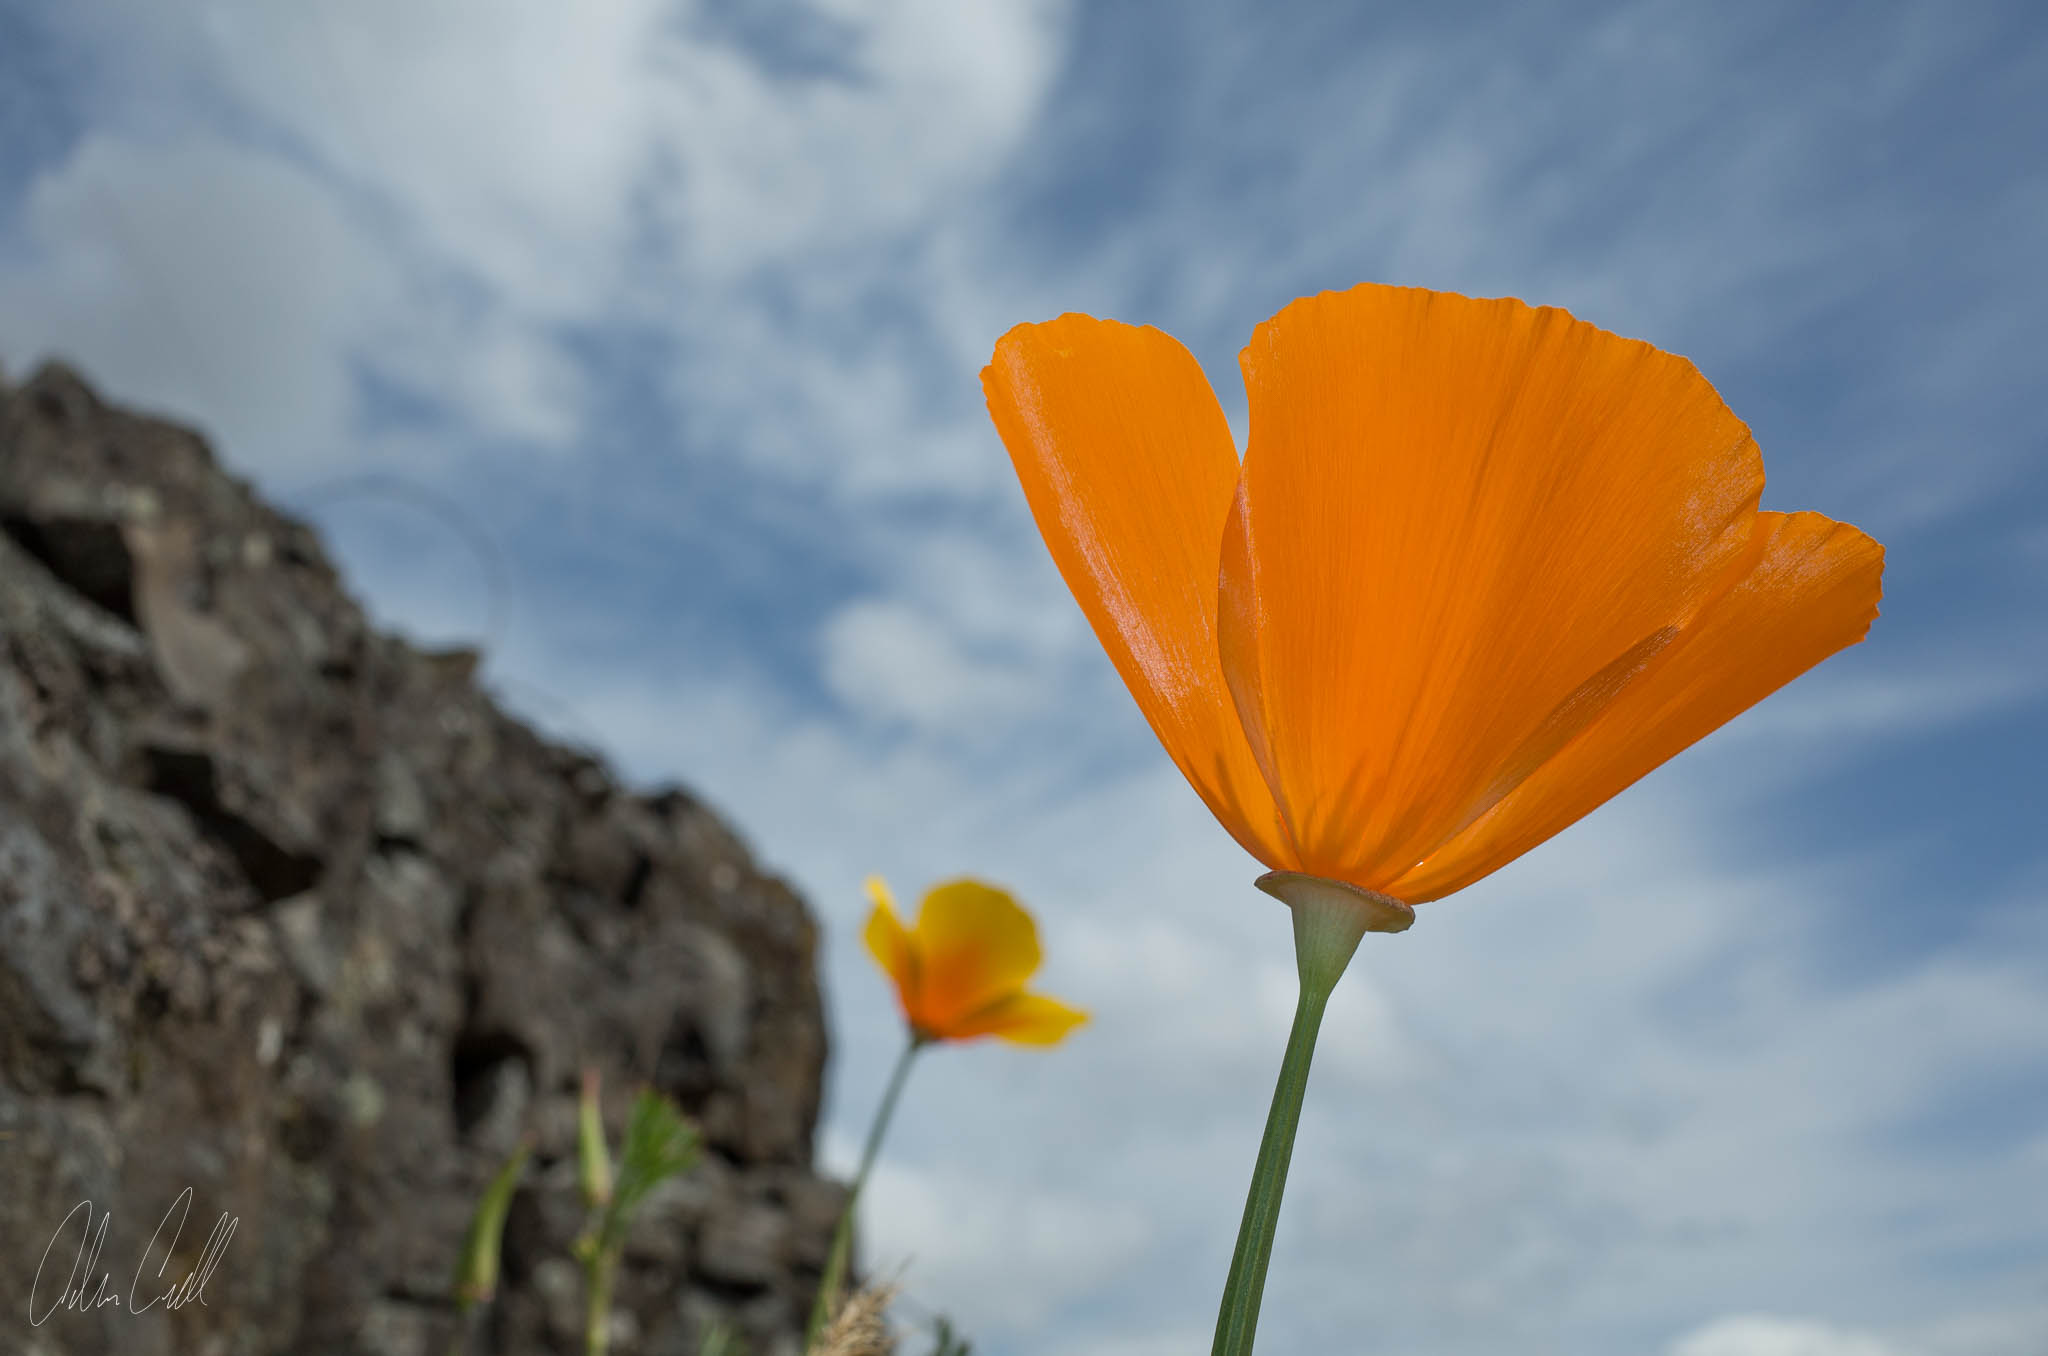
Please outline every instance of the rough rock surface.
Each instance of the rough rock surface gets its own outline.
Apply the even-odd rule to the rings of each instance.
[[[496,1164],[527,1133],[537,1152],[508,1224],[503,1289],[472,1352],[538,1353],[580,1349],[579,1278],[565,1251],[582,1220],[574,1185],[574,1091],[583,1062],[603,1069],[615,1139],[634,1082],[652,1080],[702,1124],[706,1163],[658,1194],[631,1240],[613,1319],[615,1352],[695,1355],[700,1329],[715,1315],[737,1320],[755,1356],[790,1354],[843,1194],[810,1170],[825,1043],[810,914],[709,809],[683,790],[631,795],[591,756],[547,742],[495,707],[472,679],[473,654],[422,652],[367,625],[308,527],[262,505],[189,431],[107,407],[73,374],[55,366],[0,394],[0,1351],[17,1353],[346,1353],[440,1356],[456,1333],[447,1287],[471,1205]],[[110,1217],[99,1256],[77,1270],[108,1303],[53,1309],[86,1237],[78,1203]],[[196,1304],[149,1303],[199,1264],[221,1214],[238,1221]],[[157,1223],[189,1187],[191,1213],[161,1274],[169,1227],[143,1262]]]

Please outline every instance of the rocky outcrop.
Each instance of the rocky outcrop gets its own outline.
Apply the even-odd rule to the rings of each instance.
[[[574,1092],[581,1064],[604,1070],[615,1137],[635,1081],[652,1080],[699,1122],[709,1147],[702,1168],[662,1190],[632,1237],[619,1287],[614,1350],[695,1356],[699,1329],[712,1315],[736,1318],[756,1356],[790,1354],[843,1194],[810,1170],[825,1043],[810,915],[708,807],[684,790],[631,794],[593,756],[546,741],[496,707],[473,680],[474,654],[422,652],[369,626],[308,527],[264,506],[188,431],[106,407],[77,377],[56,366],[0,394],[0,1351],[30,1353],[352,1353],[439,1356],[456,1333],[447,1287],[469,1211],[488,1175],[523,1135],[537,1148],[507,1228],[504,1289],[473,1351],[531,1353],[579,1349],[578,1278],[565,1250],[582,1221],[573,1181]],[[212,1252],[202,1305],[161,1299]],[[150,1236],[189,1188],[189,1214],[164,1266],[172,1228]],[[97,1304],[57,1306],[73,1266]],[[81,1261],[86,1201],[105,1245]],[[221,1215],[237,1222],[223,1250],[207,1241]]]

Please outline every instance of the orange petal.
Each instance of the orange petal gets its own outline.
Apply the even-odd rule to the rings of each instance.
[[[893,899],[885,883],[878,877],[870,876],[866,882],[866,891],[874,905],[864,930],[864,940],[875,961],[894,984],[901,1004],[907,1016],[912,1012],[917,991],[918,961],[912,938],[895,911]]]
[[[1049,323],[1017,326],[1000,340],[983,380],[989,407],[1055,563],[1163,746],[1217,818],[1247,851],[1271,868],[1292,866],[1273,801],[1246,744],[1216,657],[1216,586],[1219,548],[1239,469],[1228,425],[1198,364],[1182,345],[1160,331],[1069,314]]]
[[[1689,362],[1545,307],[1372,285],[1296,301],[1259,329],[1241,356],[1250,400],[1250,444],[1222,555],[1220,659],[1251,742],[1301,855],[1299,870],[1386,892],[1424,853],[1491,806],[1540,758],[1572,738],[1705,604],[1732,585],[1750,544],[1763,467],[1751,435]]]
[[[1623,690],[1581,736],[1548,761],[1488,813],[1393,885],[1390,892],[1410,902],[1441,897],[1478,880],[1559,832],[1667,760],[1824,659],[1865,637],[1880,598],[1883,548],[1858,530],[1814,513],[1761,513],[1758,522],[1764,545],[1759,563],[1731,591],[1702,611],[1653,667]]]
[[[1048,1047],[1058,1043],[1072,1030],[1087,1020],[1088,1014],[1046,995],[1019,992],[1009,995],[951,1024],[943,1034],[944,1038],[958,1040],[991,1035],[1018,1044]]]
[[[923,899],[915,927],[915,944],[921,963],[920,984],[913,1020],[923,1029],[943,1036],[955,1021],[1021,989],[1042,962],[1034,921],[1006,892],[969,878],[936,885]]]

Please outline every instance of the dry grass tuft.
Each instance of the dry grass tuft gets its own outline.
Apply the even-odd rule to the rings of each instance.
[[[820,1334],[817,1342],[811,1349],[810,1356],[894,1356],[897,1344],[885,1318],[885,1311],[897,1292],[894,1285],[874,1285],[857,1292],[846,1301]]]

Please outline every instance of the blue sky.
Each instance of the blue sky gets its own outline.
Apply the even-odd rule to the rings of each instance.
[[[193,420],[270,495],[317,518],[377,616],[422,637],[487,641],[489,678],[516,708],[605,750],[638,780],[683,779],[720,803],[820,912],[837,1053],[822,1154],[847,1166],[897,1042],[892,1006],[857,945],[862,875],[879,870],[904,894],[963,870],[1010,883],[1041,915],[1050,988],[1095,1009],[1096,1022],[1061,1051],[940,1050],[918,1069],[874,1188],[867,1247],[994,1356],[1155,1356],[1204,1349],[1293,996],[1285,918],[1155,744],[1050,566],[982,407],[977,374],[1004,328],[1071,309],[1161,325],[1195,350],[1242,435],[1237,346],[1293,296],[1370,279],[1546,302],[1692,357],[1759,436],[1772,509],[1820,508],[1887,543],[1886,604],[1872,635],[1517,864],[1367,947],[1337,995],[1311,1089],[1262,1325],[1268,1350],[1684,1356],[2037,1356],[2048,1347],[2048,878],[2038,771],[2048,739],[2048,430],[2036,393],[2048,347],[2048,21],[2035,3],[1352,5],[910,0],[315,3],[0,0],[0,364],[67,354],[117,396]]]

